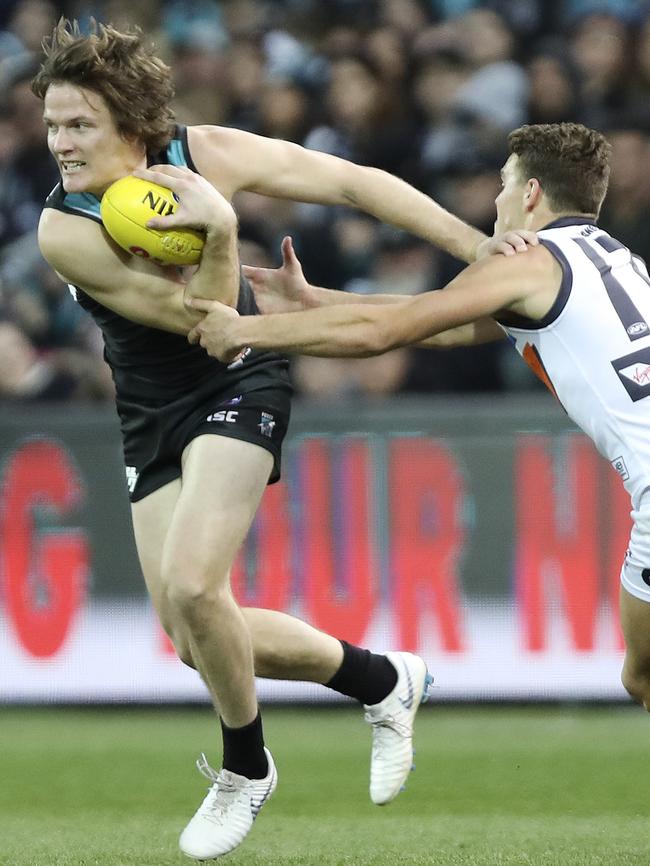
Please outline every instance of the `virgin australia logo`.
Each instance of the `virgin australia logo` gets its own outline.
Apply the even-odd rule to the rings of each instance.
[[[647,387],[650,383],[650,365],[642,363],[636,363],[624,368],[619,371],[621,375],[638,385]]]

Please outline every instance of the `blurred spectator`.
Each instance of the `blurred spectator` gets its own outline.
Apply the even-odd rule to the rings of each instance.
[[[307,356],[296,357],[292,365],[292,380],[299,396],[308,399],[330,400],[353,399],[373,399],[390,396],[400,391],[407,377],[410,361],[410,349],[397,349],[380,356],[353,360],[344,358],[319,358]]]
[[[644,0],[564,0],[563,11],[565,19],[570,23],[582,17],[595,14],[604,14],[614,16],[628,22],[635,20],[646,5]]]
[[[7,311],[35,345],[40,349],[81,346],[84,342],[88,318],[74,300],[67,287],[44,260],[39,251],[35,235],[30,233],[25,235],[6,247],[0,260],[0,272],[5,288],[4,304]]]
[[[15,323],[7,320],[0,320],[0,399],[28,401],[55,401],[75,399],[108,399],[110,395],[110,386],[102,369],[82,353],[60,352],[40,356],[27,336]]]
[[[572,55],[580,73],[582,101],[581,121],[598,129],[607,126],[611,118],[625,106],[626,90],[631,71],[630,60],[630,41],[626,23],[621,19],[607,14],[594,14],[581,19],[577,25],[571,40]]]
[[[48,151],[40,101],[31,93],[30,82],[37,68],[36,62],[31,54],[23,53],[5,61],[2,67],[3,80],[0,89],[3,95],[4,109],[14,128],[19,145],[9,156],[0,171],[0,246],[36,229],[44,200],[58,180],[58,170]]]
[[[424,127],[420,148],[419,159],[422,175],[427,186],[431,187],[438,175],[450,168],[451,164],[459,159],[471,159],[476,143],[456,113],[455,108],[459,92],[472,73],[470,68],[459,53],[453,50],[441,50],[426,55],[421,61],[414,78],[413,89],[415,104],[421,113]]]
[[[390,26],[409,39],[413,38],[427,26],[431,19],[431,9],[427,0],[379,0],[379,19],[380,23]]]
[[[406,87],[410,65],[410,60],[407,41],[398,29],[388,26],[382,26],[371,31],[365,38],[365,50],[367,55],[377,69],[382,80],[388,87],[393,89]]]
[[[632,83],[629,88],[629,101],[634,104],[645,103],[650,97],[650,14],[643,21],[636,35],[636,66]]]
[[[210,0],[191,0],[187,2],[172,0],[165,7],[163,12],[161,38],[168,51],[168,60],[174,69],[176,92],[174,107],[179,121],[185,124],[226,124],[231,108],[227,83],[228,60],[226,55],[229,40],[220,7]]]
[[[459,19],[455,19],[456,36],[460,50],[471,65],[477,68],[490,64],[507,62],[514,58],[515,48],[515,36],[503,17],[495,11],[484,8],[478,8]]]
[[[326,119],[324,124],[315,128],[305,139],[305,146],[330,153],[367,165],[371,165],[396,174],[403,174],[402,166],[409,161],[414,133],[412,122],[397,98],[383,83],[378,69],[367,57],[360,55],[345,55],[333,59],[330,65],[330,79],[325,95]]]
[[[256,132],[266,136],[301,143],[309,131],[312,110],[308,96],[304,88],[288,79],[275,78],[267,81],[261,91],[261,97]]]
[[[17,37],[25,51],[39,55],[43,38],[50,33],[58,15],[56,6],[48,0],[21,0],[15,7],[9,20],[7,29]]]
[[[650,177],[648,171],[650,160],[650,115],[644,119],[639,117],[619,121],[618,127],[608,130],[608,138],[612,146],[610,185],[602,214],[601,223],[603,227],[646,261],[650,260],[650,225],[647,216],[650,211]]]
[[[549,40],[539,46],[528,63],[529,88],[527,118],[530,124],[545,123],[556,123],[572,120],[580,115],[580,80],[577,67],[567,53],[566,45],[559,40]]]

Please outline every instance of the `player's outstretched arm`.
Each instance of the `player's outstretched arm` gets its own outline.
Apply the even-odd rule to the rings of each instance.
[[[419,342],[450,330],[469,325],[508,307],[537,319],[546,313],[561,283],[557,266],[550,253],[541,246],[524,256],[490,257],[467,268],[443,290],[426,293],[392,305],[342,304],[299,312],[256,317],[237,317],[234,311],[213,302],[193,300],[192,307],[206,313],[206,318],[194,328],[191,337],[222,361],[232,360],[247,346],[311,355],[341,357],[363,357],[381,353],[397,347]]]
[[[242,265],[242,270],[252,286],[258,307],[263,314],[290,312],[332,305],[360,303],[376,304],[401,303],[408,296],[383,293],[359,295],[344,291],[319,287],[309,283],[304,275],[301,264],[295,252],[291,237],[286,236],[281,243],[282,265],[278,268],[265,268]],[[488,239],[481,252],[480,259],[490,255],[512,255],[525,252],[531,247],[539,245],[536,233],[525,230],[511,230],[503,235]]]
[[[377,294],[361,296],[349,292],[318,287],[307,282],[290,237],[285,237],[282,242],[282,266],[275,269],[243,266],[243,272],[249,280],[254,291],[258,307],[263,314],[283,313],[342,304],[366,303],[371,304],[393,304],[405,302],[406,295]],[[484,318],[476,322],[449,330],[417,343],[421,348],[446,349],[486,343],[505,338],[503,330],[491,318]],[[534,232],[508,232],[493,245],[493,254],[501,253],[501,245],[509,251],[502,254],[509,255],[526,251],[529,247],[537,245],[537,237]]]
[[[229,197],[239,190],[247,190],[270,196],[300,201],[353,207],[422,238],[466,262],[476,261],[479,248],[486,239],[484,234],[447,211],[431,198],[400,179],[380,169],[358,165],[328,154],[310,150],[293,143],[264,137],[232,128],[200,126],[190,128],[188,133],[190,146],[197,169]]]

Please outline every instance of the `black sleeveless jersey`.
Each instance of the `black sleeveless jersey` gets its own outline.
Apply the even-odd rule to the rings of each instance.
[[[274,353],[253,351],[241,362],[230,368],[211,357],[199,346],[191,346],[183,336],[132,322],[99,303],[78,287],[70,287],[73,295],[81,306],[90,313],[102,331],[105,347],[104,356],[112,371],[118,403],[123,401],[150,406],[159,406],[169,403],[210,382],[216,390],[232,387],[247,390],[288,382],[288,360]],[[101,224],[100,199],[89,193],[66,193],[60,182],[46,199],[45,207],[92,219]],[[186,127],[177,126],[174,137],[162,153],[149,156],[148,164],[169,164],[183,166],[196,170],[189,152]],[[241,315],[258,314],[252,290],[242,275],[237,308]]]

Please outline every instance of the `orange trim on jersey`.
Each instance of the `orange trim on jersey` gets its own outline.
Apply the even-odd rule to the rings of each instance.
[[[545,368],[540,354],[538,350],[534,345],[527,343],[522,353],[523,358],[533,372],[546,386],[557,399],[559,399],[555,389]]]

